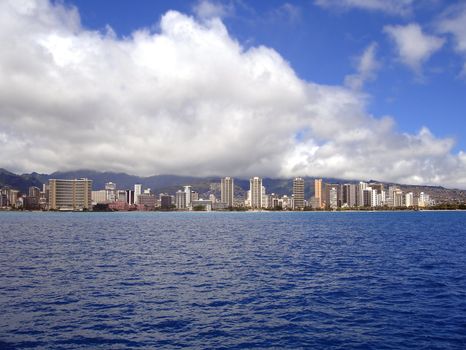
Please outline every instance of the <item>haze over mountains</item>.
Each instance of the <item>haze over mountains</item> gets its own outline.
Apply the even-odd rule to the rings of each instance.
[[[16,174],[5,169],[0,169],[0,187],[7,185],[26,193],[30,186],[42,187],[51,178],[71,179],[80,178],[87,178],[93,180],[93,190],[103,189],[106,182],[115,182],[119,189],[132,189],[135,184],[142,184],[144,188],[150,188],[155,193],[166,193],[173,194],[184,185],[191,185],[201,196],[213,193],[219,196],[219,189],[220,177],[216,176],[202,177],[170,175],[157,175],[145,177],[113,172],[102,172],[91,170],[81,170],[62,172],[58,171],[51,174],[40,174],[35,172],[28,174]],[[398,184],[404,191],[423,192],[429,193],[437,202],[466,202],[466,190],[454,189],[449,189],[439,186],[425,186]],[[292,195],[292,179],[263,178],[263,183],[268,193],[275,193],[279,195]],[[235,197],[244,196],[249,187],[249,179],[235,178]],[[305,198],[310,198],[314,193],[313,183],[314,177],[304,177],[306,182],[305,189]],[[368,179],[355,179],[351,180],[331,178],[324,178],[325,183],[354,183],[360,181],[371,181]],[[392,183],[384,182],[387,186]]]

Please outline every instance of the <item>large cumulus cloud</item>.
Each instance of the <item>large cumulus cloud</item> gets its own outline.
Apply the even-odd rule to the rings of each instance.
[[[200,175],[267,176],[311,175],[350,178],[367,178],[416,183],[437,183],[466,187],[465,154],[451,154],[453,140],[437,138],[425,127],[416,135],[398,133],[391,117],[374,118],[365,111],[365,95],[341,86],[323,86],[300,79],[286,61],[273,49],[261,46],[246,49],[230,35],[219,17],[198,19],[173,11],[165,13],[157,24],[157,30],[142,29],[125,38],[118,38],[110,27],[104,32],[89,31],[81,26],[77,9],[51,4],[47,1],[11,1],[0,2],[0,39],[3,47],[0,53],[0,166],[19,171],[47,171],[86,168],[129,172],[143,175],[169,173]]]

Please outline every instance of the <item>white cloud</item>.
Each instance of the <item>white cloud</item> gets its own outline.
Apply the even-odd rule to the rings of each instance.
[[[374,42],[369,45],[364,51],[362,55],[358,59],[358,63],[357,70],[356,74],[349,75],[345,77],[345,85],[355,90],[360,90],[363,86],[365,82],[370,81],[375,79],[377,70],[380,68],[380,63],[377,61],[376,56],[377,44]]]
[[[315,4],[316,4],[322,7],[329,8],[347,10],[352,8],[373,11],[378,11],[393,15],[399,15],[404,16],[410,14],[412,11],[413,0],[315,0]]]
[[[384,27],[384,32],[393,40],[396,45],[399,60],[413,70],[418,74],[421,74],[422,63],[426,61],[445,44],[445,39],[436,36],[425,34],[417,23],[412,23],[407,25],[389,25]]]
[[[232,3],[222,3],[206,0],[199,0],[193,7],[194,12],[198,18],[205,19],[218,18],[222,18],[232,14],[234,11],[234,7]]]
[[[142,29],[123,39],[116,38],[110,29],[106,34],[82,28],[76,10],[42,1],[10,1],[0,2],[0,136],[0,166],[16,171],[49,171],[81,168],[120,171],[144,175],[167,173],[201,175],[268,176],[314,175],[347,178],[373,178],[401,182],[434,183],[466,187],[466,156],[451,154],[453,140],[436,138],[426,129],[415,135],[397,133],[392,118],[375,118],[365,113],[364,96],[345,87],[321,85],[301,80],[277,52],[264,46],[247,49],[231,37],[219,18],[198,20],[171,10],[161,18],[159,33]]]
[[[439,20],[438,28],[441,33],[447,33],[452,34],[455,42],[455,48],[457,52],[461,54],[466,58],[466,4],[449,7],[443,15],[440,21]],[[466,61],[463,68],[463,75],[466,76]]]

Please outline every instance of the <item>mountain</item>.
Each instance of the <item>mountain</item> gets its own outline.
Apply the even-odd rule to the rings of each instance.
[[[115,182],[118,189],[133,189],[135,184],[142,184],[143,188],[150,188],[155,193],[166,193],[173,194],[185,185],[191,185],[203,198],[207,198],[210,194],[215,194],[218,198],[220,194],[220,177],[202,177],[167,175],[157,175],[146,177],[141,177],[119,172],[100,172],[92,170],[81,170],[62,172],[55,172],[51,174],[41,174],[35,173],[18,175],[0,168],[0,187],[7,185],[27,194],[29,186],[35,186],[40,187],[51,178],[64,179],[87,178],[93,180],[93,190],[103,189],[106,182]],[[402,190],[407,192],[411,191],[416,193],[425,192],[438,202],[451,202],[462,203],[466,202],[466,190],[448,189],[439,186],[399,185]],[[292,195],[292,179],[284,179],[264,178],[263,183],[269,193],[274,193],[278,195]],[[249,186],[249,179],[235,178],[235,196],[244,198]],[[313,177],[304,177],[305,183],[305,198],[309,198],[314,194]],[[348,180],[332,178],[324,178],[322,182],[335,184],[348,183],[356,183],[360,180]],[[382,182],[387,186],[393,183]]]
[[[29,187],[34,186],[41,188],[43,183],[41,175],[36,173],[18,175],[8,171],[0,168],[0,187],[6,186],[10,186],[12,188],[20,190],[23,193],[27,193]]]

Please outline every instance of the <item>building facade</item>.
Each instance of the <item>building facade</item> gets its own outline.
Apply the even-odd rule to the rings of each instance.
[[[322,191],[322,179],[315,179],[314,182],[314,198],[315,204],[319,209],[322,208],[323,208]]]
[[[304,207],[304,179],[300,177],[298,177],[293,180],[293,209],[298,210],[303,209]]]
[[[234,179],[230,177],[226,177],[221,179],[221,203],[225,203],[228,207],[233,207],[234,197]]]
[[[92,210],[92,180],[84,179],[64,180],[66,179],[49,179],[49,208],[53,210]]]
[[[263,188],[262,183],[262,178],[258,177],[254,177],[250,179],[250,207],[254,209],[261,209],[262,207]]]

